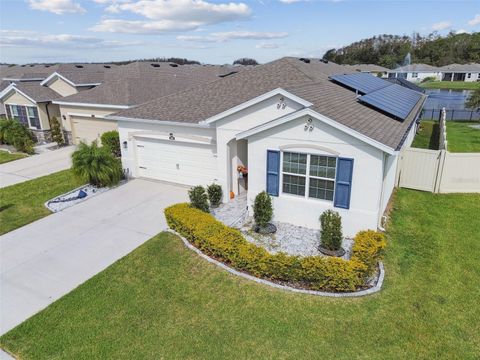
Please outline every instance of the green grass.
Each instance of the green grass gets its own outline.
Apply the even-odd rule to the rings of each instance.
[[[443,89],[464,90],[474,90],[480,88],[480,82],[473,82],[451,81],[426,81],[428,82],[418,84],[423,88],[436,89]]]
[[[468,122],[464,121],[460,122],[451,121],[447,121],[447,138],[448,146],[447,144],[448,151],[453,152],[480,152],[480,128],[476,129],[470,126],[475,125],[480,126],[480,122]]]
[[[158,235],[124,258],[0,338],[0,346],[23,359],[315,359],[478,359],[480,340],[478,307],[480,275],[478,230],[480,226],[480,195],[455,194],[439,195],[402,189],[397,193],[389,232],[389,246],[385,261],[387,274],[383,290],[377,294],[363,298],[335,299],[290,293],[267,287],[236,277],[207,262],[185,248],[177,237],[168,233]]]
[[[82,185],[83,183],[76,178],[70,170],[65,170],[53,174],[0,189],[0,235],[8,232],[49,215],[51,212],[45,208],[44,203],[54,197],[62,194]]]
[[[10,153],[6,151],[0,151],[0,164],[1,164],[16,160],[23,158],[27,156],[26,154],[18,153]]]
[[[420,122],[420,127],[415,137],[411,146],[415,148],[438,150],[439,146],[439,127],[437,121],[424,120]]]

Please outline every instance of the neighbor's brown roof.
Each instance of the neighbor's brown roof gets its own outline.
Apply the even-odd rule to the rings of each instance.
[[[197,123],[277,88],[282,88],[304,99],[313,103],[312,109],[350,128],[392,148],[396,149],[401,143],[412,122],[423,105],[424,97],[417,104],[408,117],[402,122],[358,102],[355,92],[329,81],[329,76],[336,74],[356,72],[352,68],[330,63],[325,64],[317,59],[310,59],[310,63],[306,63],[296,58],[283,58],[199,87],[151,101],[136,107],[118,112],[112,116],[126,118],[137,118],[155,121],[169,121],[191,123]]]
[[[109,72],[103,84],[93,88],[61,99],[62,102],[69,102],[91,104],[136,105],[188,89],[193,86],[207,83],[218,79],[223,75],[233,72],[244,71],[243,67],[205,65],[179,65],[163,62],[158,63],[144,62],[137,62],[117,67],[114,71]]]

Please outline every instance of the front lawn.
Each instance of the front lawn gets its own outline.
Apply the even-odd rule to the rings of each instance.
[[[84,184],[76,178],[70,170],[65,170],[56,173],[0,189],[0,235],[8,232],[51,214],[51,212],[45,208],[44,203],[54,197],[74,189]]]
[[[480,122],[468,122],[464,121],[460,122],[451,121],[447,121],[447,140],[448,144],[447,147],[450,152],[480,152],[480,126]],[[472,125],[476,125],[478,128],[472,128]]]
[[[473,82],[451,81],[426,81],[428,82],[418,84],[422,87],[430,89],[443,89],[464,90],[474,90],[480,88],[480,82]]]
[[[1,164],[16,160],[26,157],[28,155],[21,153],[10,153],[6,151],[0,151],[0,164]]]
[[[418,148],[427,149],[438,150],[439,146],[439,128],[438,121],[422,120],[420,123],[420,127],[416,134],[413,142],[411,147]]]
[[[385,262],[387,274],[383,289],[380,293],[363,298],[337,299],[295,294],[271,288],[236,277],[207,262],[186,248],[176,236],[168,233],[160,234],[27,321],[0,338],[0,345],[22,359],[83,358],[88,359],[148,359],[152,358],[205,359],[332,359],[473,359],[478,357],[480,334],[478,330],[478,307],[480,272],[478,230],[480,226],[480,217],[472,216],[480,211],[480,195],[461,194],[439,195],[402,189],[397,193],[388,233],[389,241]]]

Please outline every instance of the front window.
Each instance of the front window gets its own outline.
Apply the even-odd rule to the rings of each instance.
[[[41,129],[40,122],[37,107],[33,106],[8,105],[9,111],[6,112],[11,118],[15,119],[27,127],[37,129]]]
[[[471,77],[471,73],[468,73],[467,76],[468,79],[472,78]]]
[[[282,171],[282,191],[283,193],[324,200],[333,201],[334,197],[334,193],[337,157],[289,152],[283,152]]]
[[[413,71],[412,76],[413,78],[417,78],[418,77],[418,73],[414,72]]]

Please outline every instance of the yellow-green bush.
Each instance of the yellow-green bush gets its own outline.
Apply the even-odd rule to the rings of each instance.
[[[355,236],[352,251],[352,259],[362,263],[366,266],[363,276],[368,277],[374,273],[376,265],[383,256],[384,250],[386,246],[386,240],[384,234],[371,230],[367,230],[365,231],[361,231]]]
[[[365,285],[365,279],[371,275],[385,246],[385,241],[383,235],[373,231],[360,232],[357,236],[351,260],[345,260],[341,258],[316,256],[303,257],[290,255],[283,253],[271,254],[261,247],[248,242],[239,231],[228,227],[209,214],[191,207],[187,204],[178,204],[165,209],[165,216],[170,227],[179,233],[204,253],[238,270],[247,272],[255,276],[283,282],[299,284],[306,288],[318,290],[344,292],[357,290]]]

